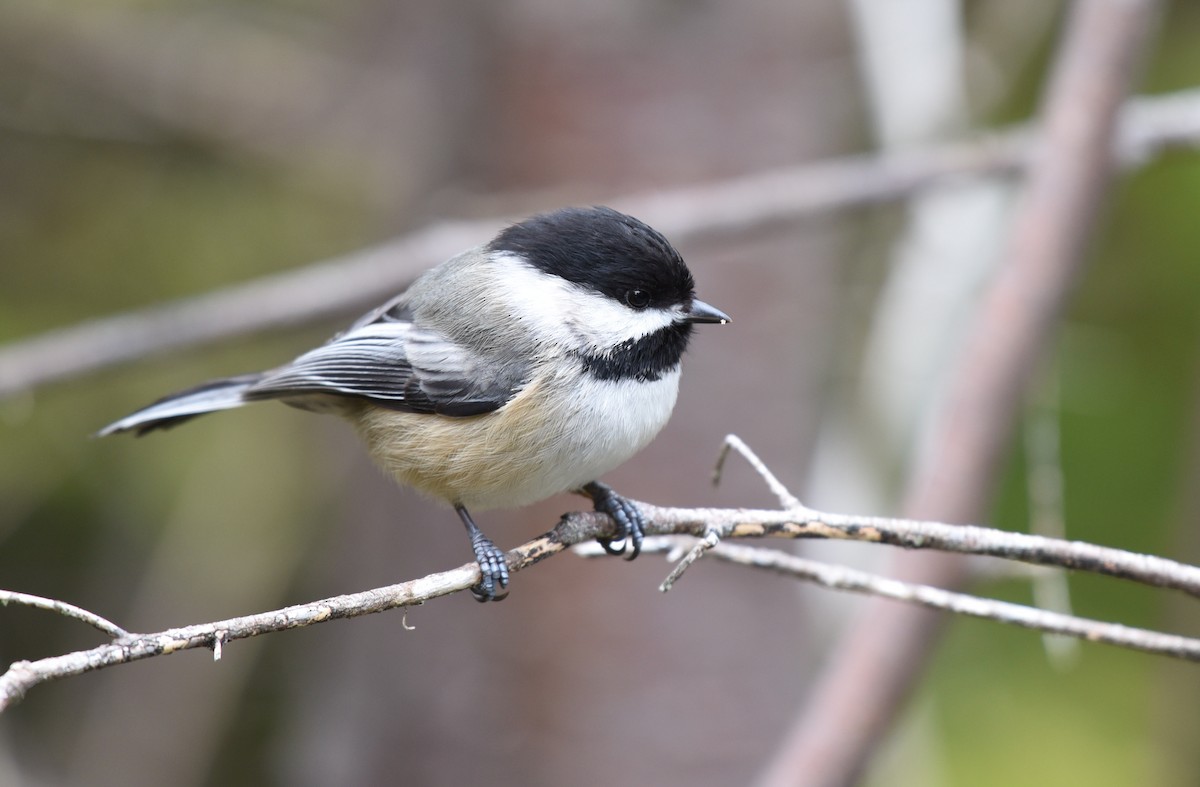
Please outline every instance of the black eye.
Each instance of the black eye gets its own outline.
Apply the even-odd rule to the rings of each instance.
[[[651,299],[650,294],[643,290],[636,289],[628,291],[625,295],[625,301],[631,308],[639,310],[644,309],[649,306]]]

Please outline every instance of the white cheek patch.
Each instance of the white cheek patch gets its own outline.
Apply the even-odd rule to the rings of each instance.
[[[672,324],[677,318],[675,310],[667,311],[657,309],[633,310],[608,297],[583,291],[573,286],[574,291],[587,301],[587,305],[582,305],[579,311],[567,318],[577,334],[594,347],[601,350],[607,349],[627,341],[637,339],[655,332]]]
[[[573,340],[578,345],[604,350],[662,329],[683,318],[682,308],[633,310],[613,299],[537,269],[516,254],[500,254],[493,257],[501,265],[496,278],[503,300],[514,305],[514,311],[529,322],[534,331],[542,337],[557,342]]]

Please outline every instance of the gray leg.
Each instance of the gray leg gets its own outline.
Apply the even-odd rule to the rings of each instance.
[[[504,552],[497,547],[477,526],[464,506],[456,504],[455,508],[467,529],[477,561],[482,573],[482,578],[480,584],[471,588],[474,597],[480,602],[504,600],[508,594],[509,573]]]

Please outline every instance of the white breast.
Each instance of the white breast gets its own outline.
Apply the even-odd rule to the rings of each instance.
[[[547,396],[540,401],[545,408],[541,428],[531,431],[522,442],[506,445],[506,455],[497,454],[492,457],[503,471],[503,484],[480,484],[462,494],[469,507],[512,507],[526,505],[560,493],[576,490],[624,463],[648,444],[668,421],[676,400],[680,375],[678,369],[653,382],[597,380],[589,376],[573,376],[571,396]]]
[[[599,380],[588,376],[578,383],[582,404],[576,416],[578,427],[573,429],[573,437],[564,448],[560,461],[572,470],[562,484],[565,489],[574,489],[598,478],[623,463],[647,445],[667,423],[676,401],[681,371],[677,368],[656,381],[644,382],[633,380]]]

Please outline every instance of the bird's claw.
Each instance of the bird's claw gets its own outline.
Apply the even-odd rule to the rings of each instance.
[[[584,491],[592,498],[595,511],[606,514],[612,518],[617,527],[618,535],[614,538],[597,538],[598,542],[607,553],[613,555],[623,555],[626,560],[633,560],[640,554],[645,535],[645,522],[640,510],[633,502],[617,493],[605,484],[594,482],[585,487]],[[613,543],[620,543],[614,548]]]
[[[476,533],[471,539],[476,561],[480,568],[482,576],[480,583],[470,588],[477,602],[501,601],[508,596],[509,573],[505,553],[489,539],[481,533]]]

